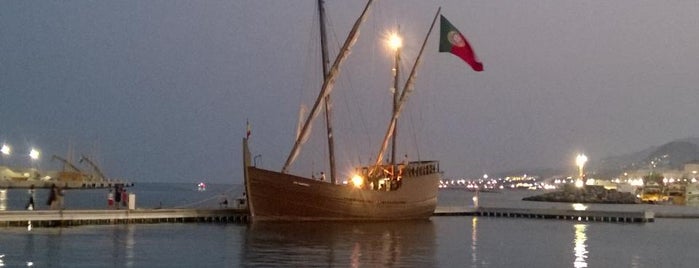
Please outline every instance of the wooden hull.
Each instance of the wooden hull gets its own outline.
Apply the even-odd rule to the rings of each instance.
[[[401,186],[397,189],[390,191],[381,191],[366,189],[360,189],[350,185],[333,184],[307,178],[256,168],[248,165],[246,186],[250,212],[254,221],[301,221],[324,220],[377,221],[394,220],[427,219],[432,215],[436,207],[440,172],[433,172],[403,177]]]

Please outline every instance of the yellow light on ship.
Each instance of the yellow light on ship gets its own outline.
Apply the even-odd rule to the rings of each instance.
[[[364,181],[364,180],[361,176],[357,175],[354,175],[351,179],[352,183],[355,187],[359,188],[363,185]]]
[[[400,36],[396,33],[391,33],[388,39],[388,45],[391,49],[396,50],[402,47],[402,40]]]

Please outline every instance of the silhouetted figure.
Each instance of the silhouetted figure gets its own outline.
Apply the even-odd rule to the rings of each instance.
[[[120,204],[122,199],[122,190],[121,186],[117,185],[115,185],[115,196],[114,194],[115,200],[115,208],[118,209],[120,208]]]
[[[121,198],[122,205],[124,208],[128,208],[128,194],[126,189],[124,188],[122,189]]]
[[[28,210],[34,210],[35,206],[34,198],[35,192],[34,185],[31,185],[28,191],[29,199],[26,208]]]
[[[50,209],[54,210],[58,207],[57,196],[57,187],[53,183],[49,193],[49,197],[47,203]]]
[[[110,188],[107,196],[108,206],[109,209],[112,209],[114,206],[114,194],[112,189]]]
[[[64,188],[58,186],[57,188],[56,186],[56,205],[57,209],[62,210],[64,209],[64,200],[65,192]]]

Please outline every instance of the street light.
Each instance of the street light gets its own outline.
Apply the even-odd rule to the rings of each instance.
[[[580,179],[576,180],[576,186],[580,188],[581,187],[583,186],[585,182],[584,183],[583,177],[584,179],[584,174],[583,169],[585,164],[588,160],[587,156],[586,156],[583,154],[578,154],[576,158],[576,164],[579,168],[579,178]]]
[[[8,156],[11,154],[11,147],[6,144],[3,144],[1,148],[0,147],[0,151],[3,155]]]
[[[7,156],[8,158],[11,153],[11,147],[6,144],[2,144],[2,147],[0,148],[0,152],[2,155],[2,157],[0,158],[0,162],[1,160],[4,165],[5,163],[5,159]]]
[[[31,148],[29,155],[32,160],[36,160],[39,159],[40,155],[40,152],[34,148]]]

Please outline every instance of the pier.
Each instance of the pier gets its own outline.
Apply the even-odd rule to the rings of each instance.
[[[224,208],[218,209],[144,209],[122,210],[47,210],[25,211],[0,211],[0,227],[27,227],[30,223],[34,227],[61,227],[85,225],[134,224],[171,223],[248,223],[250,219],[249,213],[246,209]],[[651,211],[603,211],[581,210],[541,209],[515,208],[500,208],[446,207],[436,207],[433,216],[469,216],[564,220],[594,222],[631,223],[646,223],[655,221],[655,213]],[[698,218],[699,215],[692,214],[670,215],[661,214],[657,216],[672,218]]]
[[[655,214],[651,211],[604,211],[582,210],[541,209],[513,208],[488,208],[482,207],[478,208],[466,207],[438,207],[433,214],[435,216],[472,216],[495,217],[523,218],[544,219],[570,220],[579,221],[604,222],[633,223],[646,223],[655,221]]]
[[[35,227],[59,227],[85,225],[114,224],[157,223],[194,223],[198,222],[219,223],[246,223],[249,219],[247,210],[238,209],[227,209],[146,209],[124,210],[47,210],[25,211],[4,211],[0,212],[0,227],[24,227],[30,224]]]

